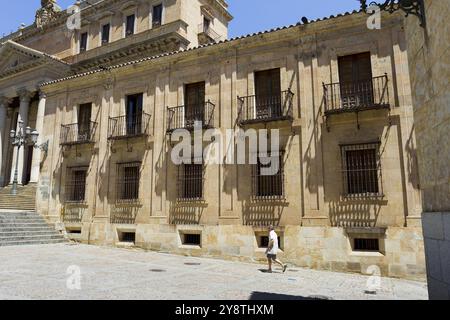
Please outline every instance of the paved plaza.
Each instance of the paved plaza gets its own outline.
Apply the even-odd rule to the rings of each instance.
[[[261,272],[266,266],[255,264],[179,256],[145,251],[138,249],[127,249],[67,244],[51,245],[8,247],[0,247],[0,299],[136,299],[140,300],[153,299],[175,300],[220,299],[226,300],[293,299],[317,298],[328,299],[428,299],[426,284],[419,282],[381,278],[381,289],[375,295],[366,293],[368,276],[309,270],[291,267],[284,275],[278,270],[272,274]],[[77,277],[79,271],[82,277]]]

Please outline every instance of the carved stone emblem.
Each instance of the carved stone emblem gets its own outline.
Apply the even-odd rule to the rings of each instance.
[[[56,18],[57,14],[61,11],[61,8],[56,4],[56,0],[41,0],[41,7],[36,13],[35,21],[37,28],[41,28]]]

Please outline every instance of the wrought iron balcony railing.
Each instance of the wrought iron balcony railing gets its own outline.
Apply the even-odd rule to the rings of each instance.
[[[215,105],[209,101],[204,104],[194,105],[188,106],[168,107],[168,123],[167,127],[169,132],[173,131],[177,129],[184,129],[193,130],[196,122],[201,122],[202,128],[206,129],[214,127],[214,119]]]
[[[293,120],[293,100],[294,94],[291,90],[287,90],[274,95],[253,95],[245,97],[238,97],[239,109],[239,123],[242,125],[252,123],[286,120]]]
[[[389,101],[388,76],[384,74],[384,76],[375,77],[369,80],[353,82],[341,83],[323,84],[325,105],[325,114],[330,114],[351,111],[362,111],[367,109],[388,108],[390,107]]]
[[[60,142],[61,145],[72,145],[90,143],[94,142],[95,130],[96,132],[97,124],[98,123],[90,121],[89,123],[83,124],[73,123],[75,124],[61,125]]]
[[[108,133],[108,139],[113,140],[124,139],[134,137],[145,136],[149,134],[149,128],[151,116],[145,113],[146,112],[142,112],[135,115],[129,116],[124,116],[109,118]]]

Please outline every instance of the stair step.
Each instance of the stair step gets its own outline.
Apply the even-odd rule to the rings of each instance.
[[[68,242],[64,239],[52,239],[50,240],[30,240],[16,241],[12,241],[0,242],[0,247],[11,246],[29,245],[33,245],[52,244],[56,244]]]
[[[51,231],[55,231],[54,229],[48,226],[34,227],[2,227],[0,224],[0,233],[7,232],[36,232]]]
[[[32,240],[46,240],[59,239],[63,239],[65,238],[61,235],[56,233],[52,234],[42,235],[26,235],[28,234],[15,236],[8,237],[10,236],[4,236],[0,235],[0,243],[3,242],[13,241]]]
[[[4,231],[0,230],[0,239],[2,239],[8,237],[12,237],[31,236],[54,236],[55,234],[55,230],[47,229],[48,230],[34,231]]]

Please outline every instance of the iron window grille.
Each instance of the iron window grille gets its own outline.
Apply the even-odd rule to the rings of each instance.
[[[353,241],[353,249],[354,251],[375,252],[379,252],[380,250],[380,243],[379,239],[375,238],[370,239],[364,238],[354,238]]]
[[[380,147],[380,142],[374,143],[346,145],[341,145],[342,161],[342,171],[344,196],[349,197],[368,197],[372,196],[379,197],[383,196],[381,163],[379,151]]]
[[[72,167],[67,169],[67,174],[65,188],[65,198],[66,202],[71,203],[77,203],[84,202],[86,193],[86,182],[88,167]]]
[[[268,164],[266,160],[261,162],[262,154],[258,154],[258,163],[252,166],[252,195],[255,200],[279,200],[285,198],[285,189],[284,185],[285,181],[284,170],[284,152],[274,152],[269,155],[271,159],[278,158],[279,167],[277,171],[267,175],[267,172],[264,172],[263,169],[269,169],[272,164],[272,159]]]
[[[181,164],[178,168],[178,201],[199,201],[203,200],[204,196],[204,164]]]
[[[121,163],[117,165],[116,198],[118,202],[136,201],[139,199],[140,172],[141,163],[139,162],[133,162],[129,163]]]

